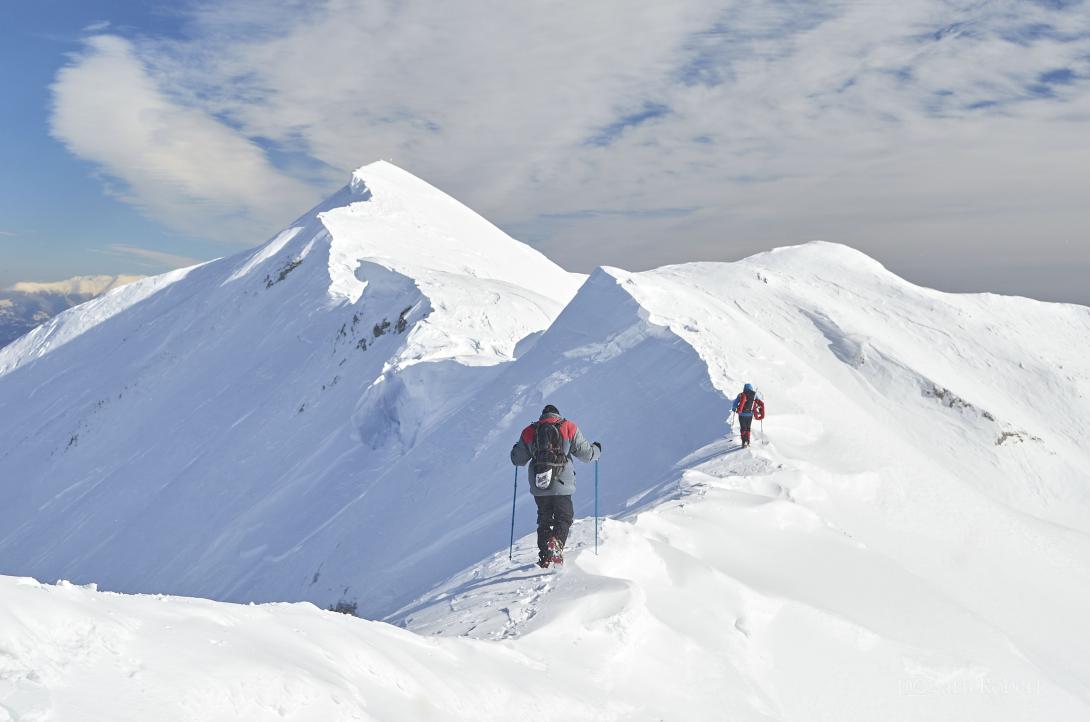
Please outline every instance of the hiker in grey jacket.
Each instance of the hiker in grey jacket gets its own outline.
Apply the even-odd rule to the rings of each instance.
[[[589,463],[600,458],[602,445],[598,442],[588,443],[574,422],[562,418],[556,407],[550,404],[543,409],[540,419],[526,427],[511,451],[511,460],[517,467],[532,462],[528,473],[530,488],[538,507],[538,529],[539,567],[563,563],[562,552],[574,515],[571,497],[575,490],[575,471],[572,461],[573,457]]]

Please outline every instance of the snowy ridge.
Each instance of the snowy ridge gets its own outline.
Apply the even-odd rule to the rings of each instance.
[[[0,353],[0,433],[15,443],[0,450],[0,478],[23,481],[0,486],[0,497],[14,514],[0,533],[0,560],[19,560],[20,568],[44,578],[94,579],[115,590],[180,592],[236,600],[365,598],[375,565],[390,565],[408,542],[390,543],[400,523],[377,525],[367,517],[382,510],[372,499],[395,495],[415,473],[410,463],[393,471],[391,461],[405,455],[427,430],[503,369],[520,341],[548,326],[582,280],[505,235],[464,207],[400,170],[381,163],[362,168],[348,185],[258,250],[131,284],[57,318]],[[465,565],[491,549],[467,546],[458,561]],[[62,537],[41,538],[47,525],[71,530]],[[433,578],[404,580],[418,594]],[[358,531],[364,524],[373,531],[361,546]],[[440,496],[429,501],[438,509],[448,501]]]
[[[45,355],[121,312],[160,291],[186,276],[191,269],[186,268],[139,280],[116,288],[79,306],[66,310],[0,350],[0,377],[32,360]]]
[[[776,482],[800,478],[768,462],[763,451],[753,456],[719,443],[700,452],[712,459],[683,473],[675,500],[657,504],[635,517],[605,522],[600,556],[592,556],[589,519],[576,525],[565,570],[546,573],[525,562],[534,556],[532,539],[520,539],[515,567],[501,553],[458,576],[434,603],[410,608],[400,622],[418,633],[318,610],[308,604],[241,606],[191,599],[116,595],[65,585],[44,588],[31,580],[0,578],[0,644],[10,652],[0,675],[0,704],[17,718],[48,714],[69,720],[208,719],[504,720],[545,714],[560,707],[574,720],[1082,719],[1090,702],[1027,659],[998,628],[957,604],[933,586],[828,523]],[[97,699],[101,688],[111,690],[110,701]]]
[[[7,289],[0,289],[0,349],[61,312],[120,286],[140,279],[140,276],[85,276],[52,283],[19,282]]]
[[[15,441],[0,451],[0,486],[0,560],[5,571],[101,584],[113,590],[185,593],[237,601],[355,602],[360,613],[408,628],[336,617],[302,604],[247,607],[0,582],[0,648],[17,650],[0,670],[0,701],[16,714],[60,713],[105,687],[167,710],[161,718],[424,719],[510,719],[563,709],[572,719],[1082,720],[1090,708],[1090,627],[1082,607],[1090,588],[1090,362],[1081,351],[1090,335],[1090,309],[986,295],[949,295],[913,286],[851,248],[817,242],[732,262],[683,264],[635,274],[605,267],[585,280],[565,273],[426,184],[384,163],[360,169],[351,184],[260,250],[193,269],[105,318],[77,308],[55,328],[65,344],[27,341],[0,361],[0,434]],[[506,451],[548,401],[603,443],[601,502],[605,516],[600,556],[591,555],[592,474],[580,465],[568,569],[552,575],[533,568],[533,503],[519,478],[515,565],[505,557],[513,478]],[[740,451],[728,422],[730,399],[747,380],[759,385],[771,412],[752,450]],[[186,688],[212,690],[191,706],[179,707],[163,648],[190,660]],[[50,635],[61,619],[89,633],[76,640]],[[64,649],[96,650],[57,671]],[[543,673],[551,680],[541,690],[525,681]],[[163,623],[190,633],[166,640]],[[273,660],[251,672],[245,659]]]
[[[511,359],[515,345],[529,333],[547,326],[580,285],[584,277],[563,271],[534,249],[516,242],[487,221],[433,187],[389,163],[378,162],[355,172],[349,189],[360,201],[324,211],[318,216],[331,235],[329,258],[332,294],[355,302],[368,284],[381,282],[376,278],[360,279],[355,271],[361,262],[382,268],[412,282],[425,298],[434,298],[424,321],[416,327],[397,363],[402,366],[425,360],[456,358],[465,363],[495,363]]]
[[[1079,652],[1090,640],[1090,628],[1079,608],[1090,584],[1085,423],[1050,432],[1050,418],[1086,417],[1089,364],[1072,349],[1090,333],[1090,310],[988,296],[953,296],[913,287],[848,248],[814,243],[730,264],[689,264],[626,276],[620,285],[639,300],[647,318],[686,339],[707,363],[716,386],[736,390],[744,379],[760,379],[773,412],[752,456],[723,441],[692,453],[677,485],[630,501],[637,510],[605,524],[602,557],[588,557],[589,520],[577,526],[574,568],[553,579],[511,567],[503,554],[460,573],[388,619],[425,634],[464,634],[498,640],[534,633],[576,641],[605,625],[643,650],[660,624],[700,670],[721,663],[723,651],[738,667],[709,674],[712,679],[747,678],[737,689],[761,688],[753,710],[777,719],[1079,719],[1090,702],[1090,669]],[[594,608],[594,596],[616,597],[618,588],[629,590],[605,620],[572,623],[567,609]],[[1023,353],[1044,327],[1068,332],[1067,350],[1054,338]],[[626,482],[606,456],[607,486]],[[517,560],[533,559],[532,540],[524,539]],[[658,666],[641,676],[646,681],[671,670]],[[1024,383],[1035,355],[1034,386]],[[721,702],[705,698],[706,710],[721,710]],[[690,682],[689,693],[701,696],[704,686]]]

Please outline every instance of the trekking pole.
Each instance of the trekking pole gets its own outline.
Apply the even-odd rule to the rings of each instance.
[[[599,462],[595,459],[595,555],[598,555],[598,523],[599,506],[598,502],[599,496],[598,492],[599,486]]]
[[[518,466],[515,466],[514,484],[512,507],[510,539],[509,554],[509,560],[513,560],[513,544],[514,534],[515,512],[515,506],[517,495],[517,488]]]

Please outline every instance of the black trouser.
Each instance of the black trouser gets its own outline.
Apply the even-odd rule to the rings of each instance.
[[[549,538],[555,536],[561,545],[564,546],[574,517],[573,505],[571,495],[555,495],[551,496],[534,496],[538,509],[537,524],[537,538],[539,551],[543,557],[547,552],[547,546]]]
[[[742,444],[748,444],[750,440],[750,431],[753,418],[751,415],[739,415],[738,418],[740,426],[740,433]]]

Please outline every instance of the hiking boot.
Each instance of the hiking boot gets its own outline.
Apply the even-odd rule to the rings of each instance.
[[[548,553],[548,562],[545,564],[551,563],[554,565],[562,565],[564,561],[563,558],[563,546],[556,537],[550,537],[547,545]]]

